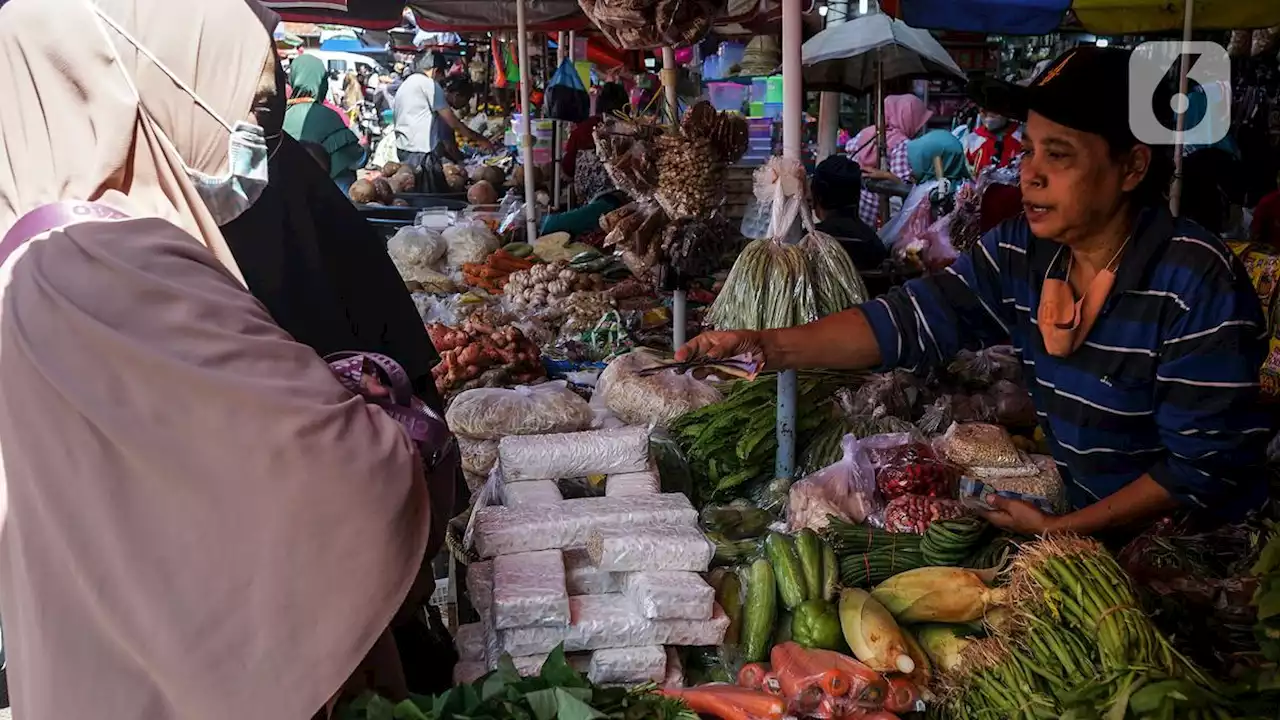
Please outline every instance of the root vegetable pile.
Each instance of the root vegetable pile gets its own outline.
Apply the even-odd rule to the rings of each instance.
[[[440,324],[427,325],[429,335],[442,360],[432,371],[438,391],[445,397],[451,397],[458,392],[481,387],[498,387],[529,383],[546,376],[540,361],[540,350],[515,327],[496,328],[467,320],[459,330]]]
[[[529,270],[536,265],[533,261],[515,256],[500,248],[489,256],[484,263],[467,263],[462,266],[464,279],[468,285],[486,290],[494,294],[502,293],[509,278],[513,273]]]

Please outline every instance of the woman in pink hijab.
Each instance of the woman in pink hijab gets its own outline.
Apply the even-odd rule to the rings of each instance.
[[[901,179],[911,178],[911,169],[906,150],[906,143],[920,134],[933,114],[919,97],[911,94],[885,96],[884,103],[888,173]],[[875,124],[860,131],[846,147],[848,152],[864,169],[864,177],[874,179],[887,176],[881,172]],[[879,207],[880,195],[863,189],[860,199],[859,217],[874,228],[879,226]]]
[[[326,706],[374,649],[420,576],[430,529],[430,501],[417,448],[399,422],[344,387],[314,351],[286,334],[251,294],[218,226],[234,219],[261,195],[283,112],[276,79],[271,14],[244,0],[7,0],[0,10],[0,108],[0,541],[0,599],[14,712],[22,718],[97,717],[127,720],[307,719]]]

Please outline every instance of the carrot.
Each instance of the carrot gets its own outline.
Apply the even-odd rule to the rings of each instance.
[[[912,712],[923,708],[920,691],[914,682],[904,676],[892,676],[887,679],[888,691],[884,701],[884,709],[894,712]]]
[[[739,686],[757,690],[763,689],[765,678],[769,671],[765,665],[761,663],[748,663],[743,666],[739,672],[737,678]]]
[[[836,668],[832,668],[823,672],[819,677],[819,686],[828,694],[834,697],[841,697],[847,694],[850,690],[852,686],[852,681],[844,672]]]
[[[781,720],[786,712],[785,704],[781,698],[758,691],[726,684],[714,684],[687,689],[666,689],[659,691],[664,695],[681,699],[695,712],[725,720]]]
[[[522,259],[511,257],[508,258],[491,256],[487,262],[490,267],[508,272],[527,270],[533,267],[533,263],[527,261]]]

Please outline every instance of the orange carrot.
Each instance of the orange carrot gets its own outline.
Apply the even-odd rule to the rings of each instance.
[[[906,676],[892,676],[887,679],[888,691],[884,701],[884,708],[892,712],[911,712],[923,709],[919,688]]]
[[[739,672],[737,680],[739,686],[757,690],[763,689],[765,677],[769,672],[767,667],[761,663],[748,663],[743,666]]]
[[[665,689],[660,691],[665,695],[681,699],[695,712],[725,720],[781,720],[786,712],[785,704],[781,698],[758,691],[727,684],[714,684],[686,689]]]

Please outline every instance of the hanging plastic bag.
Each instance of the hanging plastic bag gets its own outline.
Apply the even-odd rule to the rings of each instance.
[[[884,505],[876,486],[875,472],[865,449],[854,435],[847,435],[842,439],[843,458],[834,464],[808,476],[791,486],[787,516],[789,528],[794,531],[807,527],[814,530],[824,530],[833,516],[852,523],[860,523]]]
[[[573,62],[567,57],[560,65],[548,85],[545,93],[547,117],[557,120],[571,122],[581,122],[587,119],[590,113],[590,98]]]
[[[904,201],[901,209],[884,227],[879,234],[882,241],[887,248],[894,249],[921,235],[932,223],[930,195],[939,183],[935,179],[916,185]]]

